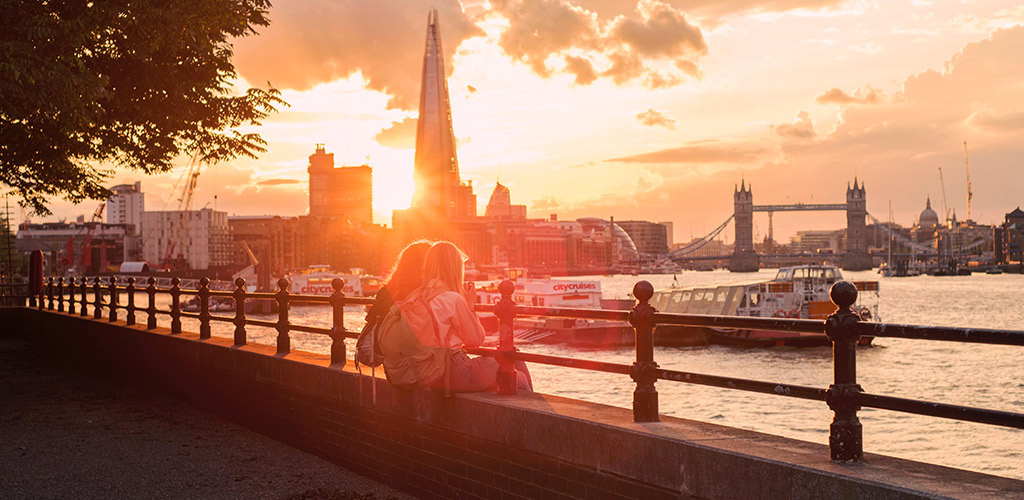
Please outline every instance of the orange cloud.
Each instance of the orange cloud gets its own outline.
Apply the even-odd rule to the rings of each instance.
[[[709,51],[699,27],[689,22],[683,12],[665,3],[649,0],[641,0],[629,11],[612,17],[602,16],[569,0],[495,0],[491,4],[496,12],[508,20],[509,26],[501,35],[499,43],[504,52],[516,60],[526,63],[538,76],[549,77],[561,69],[549,66],[549,57],[558,56],[565,60],[564,72],[575,75],[577,85],[586,85],[601,77],[611,78],[616,84],[623,85],[638,79],[650,88],[660,88],[679,84],[683,80],[682,75],[657,70],[647,63],[661,61],[674,62],[677,69],[694,78],[700,74],[694,61]],[[594,66],[603,66],[602,70],[596,71]]]
[[[395,122],[389,127],[382,130],[376,135],[375,140],[383,146],[397,149],[414,148],[415,144],[418,118],[412,117],[408,117],[401,121]]]
[[[853,95],[848,94],[843,90],[836,88],[832,88],[826,91],[815,98],[815,101],[820,104],[838,104],[842,105],[855,104],[878,104],[884,101],[885,96],[882,92],[869,86],[865,86],[856,90]]]
[[[436,7],[439,12],[445,59],[450,65],[445,69],[451,73],[450,61],[457,47],[467,38],[483,33],[463,10],[458,0],[400,0],[378,1],[350,0],[305,0],[275,3],[270,13],[271,25],[261,30],[260,35],[235,40],[235,63],[240,76],[251,82],[269,81],[279,88],[308,90],[317,84],[347,77],[360,71],[371,89],[385,92],[392,96],[391,106],[406,109],[413,109],[418,101],[419,79],[408,76],[421,70],[428,8]]]
[[[575,83],[578,85],[588,85],[597,79],[597,75],[590,61],[584,58],[568,55],[565,57],[566,65],[566,70],[576,76]]]
[[[649,109],[636,115],[637,119],[643,124],[651,127],[660,126],[673,131],[675,128],[676,121],[666,113],[649,108]]]
[[[727,144],[719,144],[715,141],[666,149],[635,155],[607,160],[608,162],[659,164],[669,163],[690,164],[730,163],[748,164],[757,162],[764,150],[753,146],[738,146]]]
[[[800,111],[792,123],[786,124],[775,125],[771,127],[774,133],[782,138],[791,139],[809,139],[816,136],[813,122],[807,111]]]
[[[973,125],[1001,132],[1020,130],[1024,130],[1024,111],[1005,112],[997,111],[980,111],[971,115],[967,122]]]

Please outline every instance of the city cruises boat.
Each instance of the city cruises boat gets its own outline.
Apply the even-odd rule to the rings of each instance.
[[[823,319],[836,310],[828,295],[831,285],[843,278],[839,268],[828,265],[803,265],[780,268],[774,279],[767,281],[754,281],[716,286],[702,286],[657,290],[650,302],[659,312],[668,313],[787,318]],[[654,331],[654,345],[675,346],[688,346],[716,344],[756,347],[775,346],[825,346],[831,343],[823,333],[802,333],[753,330],[658,325]],[[858,292],[858,300],[852,308],[865,321],[878,318],[878,297],[879,287],[877,281],[855,281]],[[862,338],[861,345],[869,345],[872,338]]]
[[[618,321],[563,318],[516,317],[513,334],[517,342],[526,342],[556,344],[564,343],[578,346],[601,347],[634,344],[634,331],[627,322]],[[509,270],[509,277],[515,285],[513,297],[517,304],[530,307],[601,309],[628,309],[636,302],[602,299],[601,282],[596,280],[555,279],[546,277],[530,279],[524,269]],[[497,288],[501,280],[477,284],[475,302],[481,304],[495,304],[502,298]],[[481,321],[489,334],[497,333],[498,327],[497,318],[492,314],[480,314]]]
[[[295,294],[325,296],[330,296],[334,291],[332,283],[335,278],[341,278],[345,282],[342,291],[347,297],[374,297],[382,285],[382,279],[376,276],[368,275],[357,269],[349,273],[340,273],[332,270],[326,265],[313,265],[305,269],[291,272],[285,275],[291,282],[289,293]]]

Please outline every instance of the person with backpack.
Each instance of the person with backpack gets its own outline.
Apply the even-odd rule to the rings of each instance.
[[[422,272],[424,257],[432,243],[423,239],[408,244],[400,253],[391,271],[385,280],[385,284],[378,292],[373,303],[367,313],[364,326],[357,340],[355,360],[357,370],[362,374],[361,366],[370,367],[371,385],[374,403],[376,401],[376,387],[375,368],[383,363],[383,354],[377,341],[379,337],[378,330],[384,318],[394,306],[396,301],[401,301],[422,285]]]
[[[432,243],[426,240],[418,240],[407,245],[400,253],[391,271],[385,280],[385,284],[378,292],[366,316],[366,325],[376,325],[390,309],[395,302],[403,300],[412,292],[417,289],[423,284],[422,273],[424,258]]]
[[[430,387],[451,392],[473,392],[496,389],[496,382],[498,363],[494,358],[485,356],[471,358],[462,348],[479,346],[484,340],[484,329],[466,297],[467,289],[464,285],[464,255],[452,242],[440,241],[434,243],[425,255],[423,271],[424,286],[409,296],[427,303],[429,319],[437,326],[426,324],[425,318],[410,318],[410,324],[420,339],[436,339],[441,346],[451,349],[445,378],[428,383]],[[517,363],[519,388],[532,391],[532,381],[524,363]],[[430,336],[433,331],[437,336]]]

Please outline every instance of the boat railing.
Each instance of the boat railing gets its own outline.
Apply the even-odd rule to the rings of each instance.
[[[829,433],[830,457],[838,461],[859,461],[863,459],[863,434],[857,411],[865,407],[1024,429],[1024,414],[1005,411],[902,398],[866,392],[857,382],[857,343],[864,336],[1024,346],[1024,331],[926,326],[863,322],[851,306],[857,301],[857,286],[843,280],[834,284],[829,295],[838,309],[824,321],[796,319],[660,313],[649,303],[654,289],[648,281],[637,282],[632,292],[638,303],[629,311],[540,307],[519,305],[513,300],[514,284],[506,279],[498,286],[503,298],[495,305],[476,305],[477,312],[493,312],[499,320],[498,347],[466,349],[471,353],[495,357],[498,362],[498,394],[516,395],[515,361],[521,361],[626,375],[634,379],[633,416],[636,422],[659,421],[658,381],[694,384],[825,402],[834,414]],[[235,325],[233,339],[236,347],[247,344],[246,327],[252,325],[277,329],[277,354],[288,354],[291,349],[290,332],[305,332],[331,336],[331,365],[340,369],[346,362],[345,339],[356,338],[358,332],[344,330],[345,304],[371,304],[373,299],[344,296],[342,279],[334,279],[331,297],[290,294],[288,279],[278,280],[278,292],[247,292],[244,279],[236,278],[234,291],[211,291],[208,278],[200,279],[198,289],[182,289],[176,277],[170,289],[158,289],[151,277],[145,287],[137,287],[134,276],[121,283],[115,276],[103,283],[97,278],[90,282],[49,278],[28,292],[30,307],[87,317],[91,306],[93,319],[117,322],[123,311],[125,325],[135,325],[137,313],[146,313],[145,329],[157,329],[157,315],[170,316],[170,335],[182,334],[181,317],[198,319],[200,340],[211,337],[211,321],[229,322]],[[656,325],[768,330],[807,333],[824,333],[832,343],[834,382],[826,388],[663,369],[654,359],[653,330]],[[635,332],[635,362],[626,364],[516,351],[512,328],[517,316],[534,316],[629,321]],[[296,303],[320,303],[332,306],[333,321],[331,329],[290,323],[289,307]],[[274,301],[278,304],[277,322],[247,318],[245,304],[250,300]],[[235,302],[234,317],[210,315],[210,297],[231,297]],[[198,296],[201,310],[193,314],[181,310],[181,295]],[[156,295],[170,295],[170,309],[158,309]],[[141,292],[149,297],[146,308],[135,307],[135,296]]]

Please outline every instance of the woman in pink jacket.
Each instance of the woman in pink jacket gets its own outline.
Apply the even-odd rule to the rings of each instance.
[[[427,302],[437,324],[439,337],[447,347],[477,347],[484,341],[485,332],[478,318],[464,295],[464,254],[452,243],[445,241],[434,242],[425,255],[423,272],[424,285],[420,290]],[[458,351],[452,356],[449,374],[448,389],[452,392],[473,392],[495,389],[498,364],[494,358],[483,356],[471,358],[463,351]],[[519,389],[532,391],[532,381],[524,363],[516,362]],[[434,384],[436,389],[445,389],[443,380]]]

